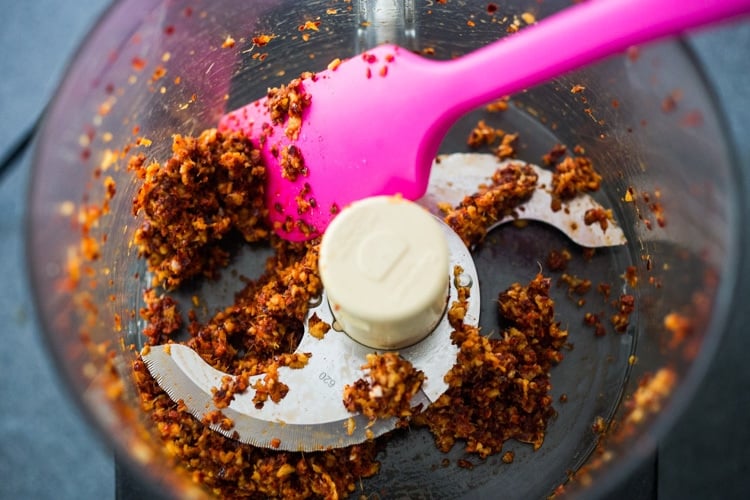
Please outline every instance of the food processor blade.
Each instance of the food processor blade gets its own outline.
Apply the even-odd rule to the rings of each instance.
[[[558,210],[552,210],[552,171],[535,165],[531,165],[538,177],[537,186],[530,199],[523,204],[516,213],[509,215],[495,223],[490,229],[515,220],[532,220],[549,224],[564,233],[575,243],[584,247],[593,248],[624,245],[627,240],[622,230],[613,218],[607,221],[606,229],[598,224],[586,224],[583,219],[587,211],[605,209],[590,195],[581,195],[563,202]],[[417,202],[438,214],[439,203],[447,203],[454,206],[458,205],[465,196],[476,191],[478,186],[491,185],[491,176],[498,169],[512,163],[519,163],[518,159],[498,161],[497,157],[491,154],[469,153],[455,153],[438,156],[432,166],[427,194]]]
[[[268,401],[256,406],[253,389],[236,395],[227,408],[218,408],[212,395],[230,375],[213,368],[189,347],[178,344],[148,346],[140,353],[151,374],[174,401],[182,401],[196,418],[203,420],[213,412],[221,411],[219,422],[211,424],[212,429],[229,437],[257,446],[294,451],[313,451],[356,444],[396,429],[397,418],[370,420],[362,415],[349,412],[342,403],[344,386],[366,376],[362,367],[374,349],[358,343],[339,329],[324,291],[317,304],[309,309],[305,322],[305,332],[295,352],[308,354],[308,363],[302,368],[278,367],[279,380],[289,387],[288,393],[278,403]],[[589,195],[580,195],[555,212],[550,209],[551,171],[532,166],[539,176],[538,187],[529,200],[519,207],[518,213],[501,219],[495,226],[521,218],[542,221],[555,227],[579,244],[591,247],[625,244],[625,235],[613,220],[604,231],[599,225],[585,225],[582,220],[587,210],[604,208]],[[428,194],[418,202],[437,215],[439,203],[458,204],[466,194],[476,191],[478,186],[489,183],[492,173],[506,164],[492,154],[456,154],[439,156],[432,168]],[[443,377],[456,362],[458,347],[451,342],[452,328],[445,315],[431,334],[416,344],[399,350],[400,355],[425,374],[425,382],[410,403],[412,407],[427,406],[448,389]],[[464,270],[450,285],[449,304],[458,299],[457,286],[469,287],[470,297],[465,323],[476,326],[479,321],[480,297],[478,276],[471,255],[461,239],[449,226],[441,222],[449,247],[451,276],[457,265]],[[333,327],[323,337],[310,335],[310,318],[322,321]],[[264,378],[262,374],[250,378],[250,386]]]

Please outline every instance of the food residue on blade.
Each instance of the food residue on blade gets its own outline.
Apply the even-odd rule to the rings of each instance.
[[[386,352],[381,354],[368,354],[366,363],[362,368],[366,370],[366,377],[357,380],[344,388],[343,403],[349,411],[363,414],[372,420],[383,418],[397,417],[404,418],[411,417],[419,409],[413,409],[411,405],[412,398],[420,389],[425,378],[424,373],[417,369],[407,360],[399,356],[398,352]],[[402,424],[407,424],[408,420],[402,420]]]

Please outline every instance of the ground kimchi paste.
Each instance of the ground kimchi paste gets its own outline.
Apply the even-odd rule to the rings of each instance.
[[[141,311],[147,345],[171,342],[179,331],[190,333],[186,343],[214,367],[231,375],[213,394],[217,408],[226,407],[237,392],[253,391],[256,406],[280,400],[290,391],[277,374],[278,366],[301,367],[308,361],[305,354],[294,352],[303,330],[308,304],[323,290],[317,270],[318,240],[294,244],[276,237],[268,224],[264,196],[265,168],[250,138],[209,128],[196,137],[174,136],[171,157],[160,163],[135,154],[128,164],[140,187],[133,202],[133,212],[141,221],[133,240],[146,262],[152,281],[144,296],[146,305]],[[445,453],[460,441],[466,452],[482,458],[503,452],[503,444],[511,439],[531,444],[536,449],[542,446],[547,424],[555,412],[550,394],[550,368],[561,361],[568,334],[555,319],[555,305],[549,294],[552,279],[539,274],[527,284],[514,283],[495,298],[504,328],[498,339],[482,336],[478,328],[463,323],[470,289],[459,287],[459,299],[448,307],[453,342],[459,347],[456,363],[446,376],[448,390],[428,407],[411,407],[408,402],[425,378],[397,353],[373,354],[367,358],[367,377],[349,384],[342,393],[342,404],[371,418],[400,417],[400,427],[427,428],[433,435],[437,448]],[[140,358],[132,366],[142,407],[155,423],[168,453],[209,490],[223,497],[344,497],[358,490],[360,479],[375,475],[380,467],[376,457],[388,435],[346,448],[304,453],[253,447],[211,430],[206,424],[219,424],[230,431],[234,423],[219,411],[206,414],[201,421],[192,416],[182,402],[173,402],[154,380]],[[483,241],[488,227],[526,200],[537,186],[535,172],[520,160],[497,170],[490,185],[481,187],[455,207],[444,207],[445,219],[470,248]],[[248,282],[236,299],[202,323],[194,311],[182,311],[169,293],[195,280],[215,279],[231,257],[226,242],[238,236],[248,243],[266,242],[274,251],[262,276]],[[556,191],[561,198],[576,194],[576,182],[585,189],[597,189],[599,179],[587,158],[566,156],[558,150],[552,153],[559,162]],[[274,112],[283,114],[304,104],[305,100],[277,92],[273,94]],[[306,175],[295,151],[287,153],[289,174]],[[330,328],[314,317],[309,327],[320,339]],[[498,147],[498,157],[511,155],[515,134]],[[473,133],[468,142],[493,135],[484,127]],[[512,451],[501,455],[505,463],[513,462]],[[250,376],[266,374],[259,382],[249,383]],[[469,466],[471,462],[460,460],[458,466]]]

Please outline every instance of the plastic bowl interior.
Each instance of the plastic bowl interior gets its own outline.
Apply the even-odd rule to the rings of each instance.
[[[539,270],[551,249],[569,248],[574,256],[567,273],[613,285],[609,300],[593,291],[583,297],[571,296],[565,287],[553,287],[559,319],[569,331],[572,347],[551,374],[557,417],[551,421],[542,448],[508,441],[504,449],[515,451],[513,464],[504,464],[500,454],[475,462],[473,469],[440,465],[464,457],[460,445],[447,455],[438,452],[429,433],[423,430],[396,434],[381,455],[381,473],[361,482],[362,493],[393,497],[454,497],[498,491],[515,498],[546,497],[576,472],[566,492],[600,495],[630,473],[638,462],[650,454],[699,381],[720,337],[733,297],[738,259],[739,198],[737,175],[710,92],[685,47],[675,40],[638,49],[512,97],[509,110],[498,114],[479,109],[456,124],[443,145],[443,152],[467,152],[466,136],[479,119],[519,135],[518,158],[535,163],[556,144],[582,147],[605,178],[597,198],[614,213],[627,235],[628,245],[597,251],[591,259],[556,230],[542,225],[496,229],[475,255],[483,297],[494,297],[513,281],[528,282]],[[570,3],[564,1],[488,2],[274,1],[127,0],[113,5],[82,45],[48,112],[37,146],[30,197],[28,247],[31,277],[47,340],[63,375],[92,421],[121,458],[140,472],[140,476],[179,496],[195,490],[188,473],[164,458],[164,445],[150,433],[148,420],[141,412],[128,369],[135,355],[127,346],[142,344],[137,312],[147,280],[145,266],[129,241],[137,224],[130,209],[136,185],[127,169],[126,146],[142,136],[151,142],[139,149],[158,162],[168,158],[172,133],[195,134],[216,124],[221,114],[260,97],[304,71],[322,70],[334,58],[347,58],[386,40],[418,51],[429,49],[435,58],[453,58],[505,35],[514,23],[522,28],[528,12],[539,20]],[[597,337],[581,318],[586,310],[603,314],[605,324],[615,311],[611,303],[624,293],[636,297],[627,331]],[[227,302],[239,284],[226,272],[226,280],[205,289],[204,300],[213,308]],[[116,193],[93,227],[84,222],[88,207],[101,207],[108,176],[116,182]],[[232,262],[240,274],[251,275],[262,267],[262,256],[247,249]],[[497,330],[493,299],[483,302],[481,324],[485,332]],[[82,225],[99,246],[99,258],[88,262],[82,249]],[[603,439],[591,429],[600,418],[610,426]],[[253,42],[261,33],[275,36],[265,47]],[[111,359],[123,382],[113,385]],[[320,22],[314,29],[300,30],[306,21]]]

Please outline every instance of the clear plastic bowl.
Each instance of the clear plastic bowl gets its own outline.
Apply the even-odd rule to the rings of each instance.
[[[648,457],[696,388],[714,352],[733,304],[740,254],[741,203],[738,176],[713,97],[691,55],[678,40],[643,47],[511,97],[510,109],[498,116],[479,109],[456,125],[444,142],[443,152],[466,151],[466,135],[479,118],[520,134],[519,158],[536,163],[556,143],[583,147],[605,177],[598,199],[611,208],[628,236],[628,246],[598,252],[588,263],[579,258],[569,271],[613,284],[612,298],[627,292],[635,297],[636,308],[626,332],[597,338],[580,320],[583,309],[559,287],[559,315],[566,323],[573,348],[551,374],[557,415],[549,427],[544,445],[535,453],[526,445],[507,443],[515,453],[514,463],[505,465],[497,454],[471,468],[439,467],[443,458],[426,432],[400,434],[385,448],[380,475],[362,482],[363,493],[392,497],[454,497],[502,491],[505,497],[546,497],[573,475],[564,492],[602,496]],[[430,50],[437,59],[458,56],[507,34],[512,24],[522,27],[529,12],[538,20],[567,5],[568,1],[488,2],[391,2],[368,0],[345,2],[129,0],[113,4],[81,47],[47,113],[37,145],[29,204],[28,253],[36,303],[53,356],[88,416],[120,458],[136,470],[139,477],[178,497],[201,492],[180,465],[171,463],[141,410],[128,370],[135,353],[126,346],[141,344],[137,313],[146,281],[144,264],[129,241],[136,226],[130,207],[136,186],[126,167],[126,148],[141,136],[151,142],[139,148],[158,162],[168,158],[172,133],[195,134],[216,124],[221,114],[264,95],[267,88],[285,83],[303,71],[323,69],[332,59],[349,57],[383,41],[394,42],[414,50]],[[496,297],[498,285],[488,277],[503,276],[503,283],[530,279],[551,248],[573,247],[554,229],[534,224],[521,230],[511,227],[494,231],[476,256],[484,297]],[[99,257],[91,262],[82,257],[82,227],[97,244]],[[102,207],[109,176],[117,187],[104,215],[85,208]],[[218,285],[206,300],[216,307],[229,298],[231,291]],[[260,258],[251,254],[233,264],[249,275]],[[492,329],[493,304],[483,303],[482,327]],[[673,379],[675,383],[662,394],[649,382]],[[275,34],[268,45],[253,44],[253,36]],[[598,421],[609,425],[603,437],[592,429]],[[306,21],[320,22],[316,29],[301,29]],[[447,458],[462,458],[459,446]],[[653,405],[643,403],[649,387]],[[96,215],[91,225],[82,214]]]

